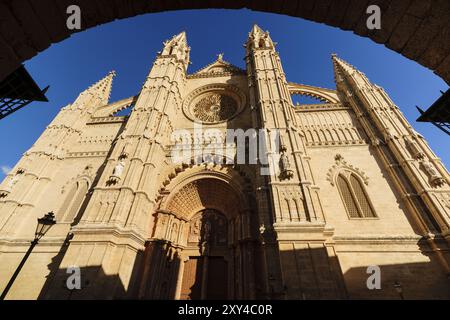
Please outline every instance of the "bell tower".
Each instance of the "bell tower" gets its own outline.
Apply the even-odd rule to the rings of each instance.
[[[423,137],[415,131],[384,89],[370,82],[366,75],[345,61],[333,54],[332,58],[338,92],[342,100],[347,102],[353,109],[367,133],[373,147],[382,161],[385,169],[395,183],[398,191],[403,197],[403,201],[410,211],[421,234],[436,254],[446,273],[450,273],[450,259],[446,253],[450,242],[450,208],[449,203],[450,193],[448,173],[441,161],[433,152]]]
[[[327,238],[333,235],[333,230],[327,228],[319,195],[319,189],[315,182],[310,169],[309,159],[302,137],[298,128],[298,120],[294,112],[293,104],[279,55],[268,31],[264,31],[255,24],[249,35],[246,45],[246,57],[250,96],[250,102],[255,113],[254,118],[255,126],[265,130],[270,137],[266,138],[267,159],[269,176],[260,176],[258,198],[262,240],[266,247],[267,264],[270,290],[275,291],[278,297],[299,298],[301,294],[298,288],[287,286],[287,283],[294,283],[292,266],[295,254],[308,255],[312,252],[317,252],[327,261],[328,250],[324,244]],[[263,205],[266,201],[270,202],[268,206]],[[278,135],[279,139],[271,139]]]
[[[0,231],[3,236],[18,237],[28,235],[33,231],[34,226],[28,224],[27,221],[34,220],[44,212],[52,209],[45,206],[40,205],[49,185],[53,184],[59,170],[63,167],[63,161],[67,154],[68,146],[74,143],[82,134],[85,129],[85,124],[98,107],[108,104],[113,80],[115,73],[111,71],[109,74],[79,94],[76,100],[62,109],[48,126],[39,138],[19,161],[0,187],[0,214]]]
[[[132,268],[140,264],[140,257],[144,249],[147,239],[151,237],[154,221],[153,211],[156,201],[159,174],[167,164],[165,160],[166,154],[164,146],[168,144],[173,128],[172,121],[181,111],[181,104],[189,61],[189,49],[187,45],[186,34],[182,32],[164,43],[163,49],[159,52],[139,94],[135,100],[134,106],[128,120],[114,141],[90,200],[80,221],[72,230],[74,236],[59,269],[64,269],[74,264],[82,268],[94,264],[105,272],[113,269],[124,277],[123,285],[127,296],[135,295],[137,288],[131,287],[138,268]],[[47,298],[64,295],[66,291],[60,292],[56,285],[49,290]],[[83,296],[94,296],[96,292],[85,290]],[[115,268],[117,261],[122,261],[123,270]],[[91,254],[95,250],[105,250],[103,255]],[[97,283],[102,280],[94,277],[88,280]]]

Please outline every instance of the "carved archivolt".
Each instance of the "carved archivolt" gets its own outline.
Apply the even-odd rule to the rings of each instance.
[[[204,173],[221,177],[225,180],[234,181],[238,185],[242,186],[242,188],[248,188],[252,185],[250,175],[249,173],[244,171],[244,167],[232,165],[228,165],[224,163],[220,164],[203,163],[199,164],[194,163],[193,158],[191,163],[183,163],[171,169],[170,173],[168,173],[166,179],[164,179],[159,190],[160,194],[160,198],[158,200],[165,194],[174,190],[176,185],[180,184],[188,178],[200,175]]]
[[[176,192],[176,193],[167,206],[167,210],[172,212],[181,217],[188,217],[195,213],[208,208],[213,208],[229,214],[230,215],[235,215],[239,213],[239,198],[234,190],[225,182],[215,179],[209,179],[207,178],[194,181],[189,183]]]
[[[202,246],[207,243],[211,245],[229,245],[250,237],[250,210],[247,186],[252,185],[236,170],[228,166],[206,168],[202,165],[192,167],[185,167],[181,170],[170,175],[166,184],[160,191],[161,197],[158,202],[158,208],[156,212],[156,223],[154,231],[154,238],[168,241],[174,246]]]
[[[327,179],[331,184],[333,186],[335,185],[336,177],[339,173],[343,172],[348,171],[355,173],[361,178],[365,185],[368,185],[369,179],[363,170],[348,163],[343,158],[339,153],[335,157],[335,163],[329,170],[327,174]]]
[[[218,210],[228,215],[235,215],[248,209],[249,205],[247,195],[252,189],[252,185],[246,173],[240,171],[237,167],[233,168],[228,165],[197,165],[191,164],[177,167],[167,177],[159,191],[158,206],[160,210],[168,211],[181,218],[188,217],[206,208]]]

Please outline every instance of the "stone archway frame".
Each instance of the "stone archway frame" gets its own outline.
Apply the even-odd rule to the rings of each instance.
[[[182,220],[185,230],[184,237],[189,237],[188,227],[191,219],[204,209],[213,209],[218,211],[225,216],[228,221],[237,221],[234,219],[240,219],[242,215],[249,214],[250,210],[250,204],[246,196],[245,184],[247,183],[241,173],[228,166],[213,168],[203,165],[189,166],[185,171],[179,171],[177,175],[171,179],[163,191],[164,195],[160,202],[160,209],[157,214],[173,215],[172,222],[176,218]],[[192,183],[206,179],[210,179],[227,185],[237,198],[239,212],[234,212],[234,215],[221,207],[212,206],[208,205],[201,208],[196,208],[186,216],[181,216],[175,212],[168,210],[172,200],[177,196],[180,190]],[[179,247],[178,252],[180,260],[180,267],[177,274],[177,280],[175,284],[175,298],[180,299],[183,280],[184,265],[188,261],[190,257],[202,256],[202,248],[189,246],[184,240],[178,242]],[[235,270],[233,251],[225,250],[221,253],[228,266],[228,279],[233,279]],[[233,281],[228,280],[228,293],[231,298],[236,294]],[[160,228],[157,224],[156,229]]]
[[[367,37],[432,70],[450,84],[450,3],[450,1],[421,1],[397,0],[375,1],[382,13],[382,29],[368,30],[367,25],[367,7],[373,3],[368,0],[287,0],[283,1],[263,0],[254,1],[248,0],[225,1],[219,0],[200,1],[136,0],[97,0],[93,1],[79,0],[63,0],[53,1],[7,0],[0,3],[0,18],[3,22],[0,31],[0,81],[15,70],[25,61],[45,50],[53,43],[59,42],[78,32],[106,23],[147,13],[154,13],[173,10],[214,8],[219,9],[248,9],[263,12],[271,12],[304,19],[351,31],[360,36]],[[71,5],[78,5],[82,13],[82,30],[68,30],[67,25],[67,8]]]
[[[222,171],[218,170],[210,169],[200,165],[191,169],[177,177],[166,187],[164,189],[164,193],[166,196],[161,199],[160,206],[160,210],[169,211],[168,208],[171,202],[182,188],[196,181],[211,179],[227,184],[238,198],[241,213],[250,210],[250,205],[248,200],[245,196],[245,188],[235,180],[235,176],[230,175]],[[219,211],[226,215],[230,214],[221,207],[211,207],[207,208],[205,207],[201,209],[214,209]],[[188,220],[199,211],[195,212],[191,212],[189,216],[181,218]],[[173,214],[178,215],[177,213],[173,212]]]

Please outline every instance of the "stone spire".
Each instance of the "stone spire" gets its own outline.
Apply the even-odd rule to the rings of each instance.
[[[187,69],[189,62],[189,58],[190,48],[187,43],[187,39],[186,32],[184,31],[172,37],[173,38],[164,42],[164,47],[159,56],[176,56],[177,60],[183,61]]]
[[[116,75],[115,71],[111,71],[102,79],[97,82],[81,93],[75,101],[73,105],[77,105],[77,107],[82,109],[86,108],[99,107],[108,104],[112,88],[113,79]]]
[[[256,24],[254,24],[250,33],[250,35],[264,34],[265,32]]]
[[[340,72],[343,70],[345,70],[347,72],[357,71],[355,67],[350,64],[337,56],[337,54],[332,54],[332,60],[335,72]]]
[[[408,181],[408,187],[400,186],[399,192],[408,195],[405,200],[417,216],[418,221],[426,221],[421,226],[424,236],[429,232],[436,233],[439,228],[445,237],[450,241],[450,208],[441,205],[438,194],[450,193],[448,183],[448,173],[440,160],[432,152],[424,139],[417,134],[408,121],[383,88],[371,83],[364,73],[358,70],[352,65],[334,55],[332,57],[338,92],[341,96],[342,100],[347,102],[355,112],[375,149],[381,154],[380,159],[385,159],[385,165],[394,179],[401,181]],[[390,171],[390,168],[402,168],[397,171]],[[434,223],[428,222],[430,217],[434,218]],[[415,189],[413,194],[410,188]]]
[[[275,44],[272,40],[269,34],[269,31],[264,31],[256,24],[255,23],[252,29],[249,34],[248,40],[246,46],[248,50],[255,49],[274,49],[275,45]]]
[[[349,63],[340,58],[336,54],[332,54],[332,58],[335,80],[338,87],[341,84],[343,80],[350,76],[357,84],[363,86],[368,85],[373,86],[363,72],[360,71],[355,67]]]

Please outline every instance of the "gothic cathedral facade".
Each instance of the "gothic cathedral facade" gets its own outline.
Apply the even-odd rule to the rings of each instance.
[[[6,298],[13,299],[398,299],[400,286],[405,298],[448,299],[450,267],[450,181],[448,172],[421,135],[414,130],[387,94],[353,66],[333,55],[336,90],[288,82],[270,34],[255,25],[249,34],[245,47],[245,71],[224,61],[221,55],[211,64],[192,74],[187,73],[190,49],[184,32],[165,42],[138,95],[110,103],[113,72],[80,94],[75,101],[62,109],[36,142],[23,156],[0,186],[0,291],[4,288],[18,266],[33,239],[37,218],[52,210],[57,222],[40,241],[23,266]],[[252,131],[279,132],[279,161],[261,161],[273,151],[272,139],[259,139],[257,162],[239,163],[216,151],[213,158],[227,161],[199,161],[194,157],[208,148],[226,145],[232,149],[235,142],[223,138],[229,130]],[[195,145],[191,161],[175,162],[173,156],[177,146],[190,146]],[[318,100],[317,104],[293,104],[292,95],[310,96]],[[68,279],[78,268],[81,289],[69,288]],[[379,271],[380,288],[370,288],[370,275]],[[131,110],[130,115],[122,116],[116,114],[125,109]]]

